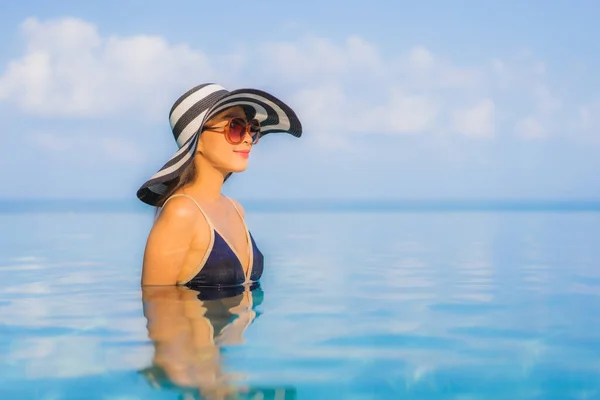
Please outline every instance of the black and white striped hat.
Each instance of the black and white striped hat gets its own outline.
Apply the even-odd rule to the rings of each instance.
[[[198,138],[202,128],[206,121],[227,108],[235,106],[243,106],[248,119],[257,118],[261,124],[261,137],[269,133],[276,132],[288,133],[296,137],[300,137],[302,133],[302,125],[293,110],[283,102],[266,92],[255,89],[240,89],[232,91],[228,91],[221,86],[213,83],[209,83],[196,86],[185,93],[174,103],[169,114],[170,125],[176,142],[179,149],[162,168],[140,187],[137,192],[137,197],[145,203],[156,206],[168,189],[169,185],[184,169],[193,159],[196,152]]]

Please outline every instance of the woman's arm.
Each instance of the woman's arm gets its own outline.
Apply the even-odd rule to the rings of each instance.
[[[208,225],[202,218],[198,218],[200,213],[194,203],[185,198],[173,198],[165,205],[150,232],[145,249],[141,285],[177,285],[177,280],[186,264],[194,262],[190,253],[190,249],[195,238],[197,232],[205,232],[200,225]]]

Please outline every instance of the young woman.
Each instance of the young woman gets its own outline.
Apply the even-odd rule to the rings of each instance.
[[[138,190],[137,195],[141,201],[159,208],[159,212],[148,238],[143,261],[142,285],[233,286],[259,281],[263,271],[263,257],[244,222],[244,210],[238,202],[221,194],[223,183],[233,172],[244,172],[253,146],[267,133],[284,132],[300,138],[303,127],[293,110],[274,96],[256,89],[241,89],[229,92],[217,84],[203,84],[190,89],[174,103],[169,115],[171,128],[179,149],[163,167]]]

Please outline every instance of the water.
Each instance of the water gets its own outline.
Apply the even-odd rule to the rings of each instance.
[[[320,212],[316,210],[267,212],[263,209],[247,209],[248,224],[267,260],[260,288],[223,299],[199,300],[215,295],[174,288],[141,293],[139,279],[144,242],[152,218],[151,211],[111,208],[72,212],[49,208],[36,212],[31,209],[0,213],[0,399],[177,399],[218,398],[218,393],[237,390],[239,399],[600,399],[600,212],[572,209],[444,211],[386,210],[380,212],[352,211],[351,207]]]

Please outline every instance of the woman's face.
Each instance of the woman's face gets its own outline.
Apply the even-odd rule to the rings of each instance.
[[[226,140],[224,132],[224,127],[228,124],[230,119],[234,117],[242,118],[246,122],[246,116],[242,107],[237,106],[227,109],[216,115],[205,123],[203,131],[200,136],[197,150],[202,153],[203,157],[218,170],[225,173],[244,171],[247,167],[248,159],[252,145],[252,139],[249,134],[246,134],[242,143],[235,145],[231,144]]]

